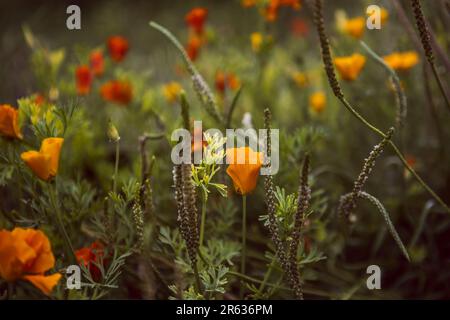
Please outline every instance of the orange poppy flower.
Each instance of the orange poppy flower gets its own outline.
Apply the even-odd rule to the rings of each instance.
[[[107,44],[109,52],[110,55],[113,60],[117,62],[121,62],[125,57],[128,51],[129,47],[129,43],[128,43],[127,39],[121,36],[110,36],[108,40]]]
[[[129,103],[132,99],[132,88],[130,83],[125,81],[116,80],[112,80],[102,85],[100,89],[100,93],[104,100],[116,103],[125,105]]]
[[[349,81],[352,81],[356,79],[362,70],[366,62],[366,58],[360,54],[356,53],[350,56],[337,57],[334,59],[334,63],[342,79]]]
[[[185,20],[188,26],[192,28],[196,34],[203,34],[204,26],[207,16],[207,9],[199,7],[193,9],[185,15]]]
[[[258,0],[241,0],[241,4],[243,6],[241,7],[248,8],[252,7],[256,5]]]
[[[311,109],[316,113],[321,113],[325,109],[326,103],[326,97],[324,93],[320,91],[313,93],[309,98],[309,104]]]
[[[384,60],[392,69],[400,71],[406,71],[410,69],[415,66],[419,62],[419,58],[418,54],[414,51],[409,51],[405,52],[395,52],[389,55],[383,57]]]
[[[216,88],[219,93],[224,94],[227,87],[233,90],[234,90],[238,89],[240,85],[240,81],[238,77],[234,74],[233,73],[229,73],[227,74],[219,70],[216,74],[215,79],[215,86]]]
[[[52,178],[56,176],[58,171],[60,154],[64,138],[47,138],[42,141],[40,151],[28,151],[21,154],[22,159],[26,164],[33,172],[36,176],[45,181],[47,181]]]
[[[9,105],[5,104],[6,105],[0,105],[0,134],[8,137],[13,138],[22,139],[22,135],[20,131],[19,124],[19,114],[18,110]]]
[[[241,83],[239,79],[235,74],[231,73],[230,72],[227,76],[227,84],[229,88],[233,90],[237,90],[241,85]]]
[[[197,35],[193,35],[191,36],[190,36],[187,44],[186,47],[187,54],[192,61],[195,61],[197,58],[199,54],[200,48],[201,48],[203,43],[202,39],[198,36]]]
[[[49,240],[43,232],[39,230],[18,228],[11,231],[4,230],[0,230],[0,277],[9,282],[13,282],[22,279],[30,282],[45,294],[49,295],[62,277],[60,273],[56,273],[46,276],[44,273],[53,268],[55,264],[55,260]]]
[[[225,73],[221,71],[217,71],[216,73],[215,80],[215,86],[217,90],[218,91],[223,94],[225,92],[226,84],[226,77]]]
[[[75,251],[75,256],[78,263],[84,265],[89,270],[92,277],[94,281],[99,281],[101,278],[101,271],[96,264],[101,263],[104,255],[104,245],[99,241],[94,241],[90,246],[79,249]]]
[[[290,7],[295,10],[300,10],[301,6],[300,0],[270,0],[264,11],[264,16],[267,21],[272,22],[276,20],[278,16],[278,12],[281,6],[282,7]]]
[[[358,39],[361,38],[364,32],[366,26],[365,23],[365,18],[363,17],[355,17],[357,18],[347,19],[344,23],[343,28],[346,33],[351,36]]]
[[[292,79],[299,88],[305,88],[309,83],[309,78],[307,74],[303,72],[297,71],[293,71],[291,74]]]
[[[293,35],[297,37],[303,37],[307,35],[309,31],[309,28],[307,24],[303,19],[296,17],[292,19],[291,24],[291,28],[290,28]]]
[[[104,72],[104,61],[103,52],[100,50],[95,50],[91,52],[90,57],[90,66],[94,76],[101,76]]]
[[[262,165],[262,153],[253,151],[250,147],[241,147],[239,148],[235,148],[227,149],[226,154],[227,162],[229,165],[226,171],[232,180],[235,188],[236,192],[242,195],[245,195],[253,191],[256,187],[259,171]]]
[[[40,106],[45,103],[45,98],[42,94],[38,93],[36,93],[34,99],[34,103],[38,106]]]
[[[182,86],[177,82],[173,82],[175,81],[168,83],[163,86],[163,94],[168,102],[172,103],[178,100],[178,98],[182,90]]]
[[[89,93],[90,91],[91,86],[92,82],[92,75],[90,70],[88,66],[84,65],[77,67],[76,71],[75,71],[77,91],[79,95],[85,95]]]

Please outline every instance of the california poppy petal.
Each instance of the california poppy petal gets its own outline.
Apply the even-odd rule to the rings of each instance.
[[[37,151],[29,151],[21,153],[21,157],[25,163],[33,172],[37,176],[42,180],[47,181],[51,176],[51,172],[50,168],[51,164],[50,156],[46,154],[43,154]]]
[[[60,273],[56,273],[48,276],[42,275],[27,275],[23,276],[23,280],[24,279],[31,282],[34,286],[41,290],[45,295],[50,295],[53,290],[53,289],[58,283],[62,276]]]

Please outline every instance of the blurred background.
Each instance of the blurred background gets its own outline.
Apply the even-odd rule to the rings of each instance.
[[[75,179],[86,180],[95,192],[94,202],[100,199],[108,190],[113,169],[114,147],[106,142],[107,119],[112,118],[122,136],[120,175],[122,183],[139,173],[138,137],[144,132],[168,134],[181,123],[179,107],[167,98],[163,86],[174,81],[181,84],[192,104],[192,118],[203,119],[205,128],[217,126],[199,105],[177,50],[160,33],[149,27],[149,20],[156,21],[173,32],[184,46],[188,42],[189,34],[184,17],[193,7],[205,7],[208,12],[206,27],[207,42],[195,60],[196,66],[214,91],[224,112],[237,92],[233,87],[222,92],[217,80],[218,71],[235,75],[243,89],[232,118],[232,127],[242,127],[243,114],[250,113],[255,129],[263,126],[263,108],[270,107],[273,113],[273,127],[280,129],[281,168],[274,181],[289,194],[297,192],[299,167],[306,151],[311,152],[314,214],[307,235],[314,249],[322,252],[312,266],[305,266],[305,283],[311,286],[308,298],[415,298],[450,299],[450,218],[401,165],[390,148],[381,156],[367,184],[367,190],[384,203],[411,256],[411,263],[405,259],[387,231],[383,219],[369,203],[358,206],[358,220],[349,233],[342,226],[336,211],[340,196],[350,191],[366,157],[379,139],[352,117],[332,94],[323,69],[318,39],[312,17],[312,1],[303,1],[300,10],[281,9],[275,21],[268,22],[256,8],[248,7],[241,0],[165,1],[29,1],[17,0],[0,2],[0,103],[16,105],[19,98],[40,93],[47,97],[52,88],[58,88],[61,101],[76,98],[75,67],[88,63],[89,52],[96,48],[105,48],[108,37],[118,34],[128,39],[130,50],[120,66],[108,64],[108,76],[129,79],[133,85],[133,101],[126,109],[106,103],[97,96],[98,86],[88,97],[78,97],[83,113],[69,138],[71,150],[63,156],[63,175]],[[386,0],[324,1],[325,21],[334,56],[346,56],[358,52],[366,56],[366,65],[356,81],[340,82],[347,98],[368,119],[385,132],[396,120],[396,98],[386,72],[366,53],[357,40],[341,32],[338,27],[339,17],[365,17],[367,5],[376,4],[389,12],[388,20],[381,30],[366,30],[362,39],[380,56],[403,51],[416,51],[420,61],[408,70],[398,72],[408,100],[408,112],[403,126],[395,138],[409,161],[429,185],[449,204],[450,197],[449,115],[420,47],[409,1]],[[165,222],[175,228],[176,217],[171,184],[170,142],[150,142],[150,151],[159,159],[155,165],[155,206]],[[264,253],[267,248],[267,231],[258,217],[266,213],[261,186],[249,200],[251,245],[254,257],[253,275],[258,278],[268,262]],[[436,40],[447,59],[450,51],[450,20],[448,0],[422,1]],[[42,47],[49,51],[64,50],[64,59],[51,81],[40,74],[31,49],[24,38],[24,28],[31,31]],[[378,292],[365,289],[366,266],[376,263],[383,268],[382,290]],[[66,30],[66,7],[75,3],[81,7],[81,30]],[[12,208],[13,187],[2,186],[4,207]],[[326,103],[320,110],[311,105],[311,96],[317,92],[323,93]],[[449,83],[449,71],[438,54],[437,65],[447,88]],[[127,291],[115,297],[142,297],[129,279]],[[253,33],[259,33],[268,47],[256,50]],[[215,215],[220,216],[222,201],[213,197]],[[287,298],[282,293],[276,298]],[[240,201],[231,195],[231,201]]]

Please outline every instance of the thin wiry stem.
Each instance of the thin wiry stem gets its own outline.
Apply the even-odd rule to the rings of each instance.
[[[330,84],[336,96],[347,109],[361,122],[372,131],[384,138],[387,136],[379,129],[368,121],[354,109],[352,105],[345,99],[334,75],[334,70],[330,69],[331,63],[329,44],[325,31],[322,9],[322,0],[315,0],[315,20],[321,46],[322,53],[322,57]],[[388,142],[404,166],[433,198],[450,214],[450,209],[446,203],[429,187],[408,163],[398,148],[392,140]]]
[[[423,13],[421,5],[419,0],[410,0],[416,23],[416,24],[424,51],[428,61],[433,71],[434,76],[438,84],[440,90],[445,100],[448,111],[450,111],[450,101],[436,67],[434,60],[433,48],[431,42],[431,33],[429,29]]]
[[[173,34],[167,29],[155,22],[151,21],[150,26],[154,28],[160,32],[170,40],[173,45],[177,48],[181,55],[186,65],[187,69],[191,76],[194,88],[198,95],[200,100],[204,106],[207,112],[219,123],[224,124],[224,121],[222,116],[219,112],[214,96],[211,90],[206,82],[198,71],[181,44]]]
[[[368,52],[371,57],[387,70],[391,77],[395,90],[397,97],[398,105],[398,109],[396,123],[397,127],[402,127],[407,113],[407,99],[402,88],[399,77],[393,69],[387,64],[386,64],[384,60],[371,49],[365,42],[361,41],[360,43],[363,48]]]

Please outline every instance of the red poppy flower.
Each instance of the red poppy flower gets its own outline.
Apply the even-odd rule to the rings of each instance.
[[[84,65],[77,67],[76,71],[75,71],[77,91],[79,95],[85,95],[89,93],[90,91],[91,86],[92,82],[92,75],[90,70],[88,66]]]
[[[132,88],[130,83],[125,81],[116,80],[112,80],[102,85],[100,92],[102,97],[107,101],[125,105],[129,103],[132,99]]]
[[[117,62],[121,62],[124,59],[129,47],[128,41],[123,37],[121,36],[112,36],[108,39],[108,43],[107,43],[110,55],[113,60]]]
[[[91,52],[90,57],[90,66],[94,76],[100,76],[103,74],[104,70],[104,60],[102,51],[99,50],[95,50]]]
[[[198,36],[194,35],[189,38],[189,39],[186,49],[188,55],[191,60],[194,61],[196,60],[199,54],[200,49],[202,45],[202,39]]]
[[[104,255],[104,246],[100,241],[96,241],[89,246],[79,249],[75,251],[75,255],[78,263],[84,265],[89,270],[92,277],[94,281],[98,282],[101,278],[101,271],[96,264],[100,264],[102,262]]]
[[[188,26],[192,28],[196,34],[202,34],[204,29],[204,24],[206,20],[207,16],[207,10],[204,8],[202,8],[198,7],[200,8],[195,8],[190,11],[185,17],[185,20]]]
[[[224,94],[225,90],[228,88],[234,90],[238,89],[240,85],[240,81],[238,77],[234,74],[233,73],[229,73],[227,74],[219,70],[216,74],[215,82],[215,86],[218,92],[222,94]]]
[[[303,37],[307,35],[309,31],[309,28],[305,21],[303,19],[296,17],[292,19],[291,24],[291,31],[293,35],[299,37]]]
[[[45,98],[42,94],[38,93],[36,94],[35,94],[34,98],[34,102],[37,106],[41,106],[44,102],[45,104]]]
[[[225,92],[226,84],[226,76],[224,72],[220,71],[219,70],[216,74],[215,79],[215,86],[217,90],[218,91],[223,94]]]

